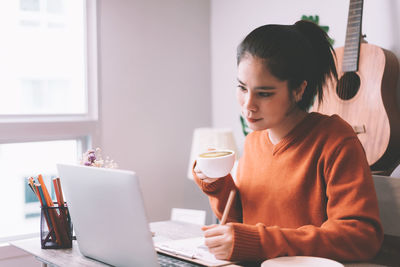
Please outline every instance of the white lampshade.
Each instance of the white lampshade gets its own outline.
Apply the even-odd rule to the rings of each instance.
[[[231,129],[217,128],[198,128],[194,130],[193,136],[191,152],[188,170],[188,178],[193,179],[192,171],[192,167],[197,155],[207,151],[210,148],[223,149],[227,149],[235,151],[236,159],[238,159],[236,143]]]

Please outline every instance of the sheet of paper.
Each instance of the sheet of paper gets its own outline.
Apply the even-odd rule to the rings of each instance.
[[[228,264],[231,262],[216,259],[214,255],[209,252],[207,247],[204,244],[204,237],[195,237],[197,238],[192,238],[166,241],[162,242],[156,242],[155,246],[162,250],[164,250],[170,253],[174,253],[181,256],[198,259],[202,261],[206,262],[210,265],[223,265]]]

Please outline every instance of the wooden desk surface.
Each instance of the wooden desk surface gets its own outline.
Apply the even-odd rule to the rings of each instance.
[[[42,262],[51,266],[53,265],[58,266],[84,266],[82,267],[91,266],[109,266],[96,260],[93,260],[84,256],[80,253],[77,241],[73,240],[73,247],[70,249],[41,249],[39,237],[36,238],[28,239],[10,242],[12,245],[25,251],[33,255]],[[375,260],[370,262],[356,263],[344,263],[344,266],[349,267],[368,267],[391,266],[400,266],[400,262],[391,261],[384,255],[380,255],[381,259]],[[176,235],[172,229],[166,229],[163,222],[150,223],[150,227],[153,232],[164,235]],[[181,226],[188,230],[186,237],[195,237],[202,233],[200,226],[183,224]],[[177,235],[175,239],[184,238]],[[229,265],[230,267],[239,266],[241,265]]]
[[[78,244],[76,240],[73,241],[73,247],[69,249],[41,249],[39,237],[35,238],[10,242],[12,245],[25,251],[35,256],[41,262],[50,266],[58,266],[62,267],[77,266],[101,266],[110,266],[104,263],[85,257],[80,253]],[[156,222],[150,223],[150,230],[155,233],[155,238],[160,237],[164,239],[166,238],[171,239],[178,239],[202,236],[201,226],[192,224],[169,221],[162,222]],[[241,267],[237,265],[230,264],[229,267]],[[201,262],[193,258],[193,262],[197,262]],[[179,258],[179,256],[173,256]]]
[[[107,265],[100,262],[86,257],[81,254],[76,240],[73,241],[73,247],[70,249],[41,249],[40,240],[39,238],[32,238],[23,240],[15,241],[10,244],[21,249],[35,256],[38,260],[51,266],[53,265],[58,266],[94,266],[101,266],[103,267]]]

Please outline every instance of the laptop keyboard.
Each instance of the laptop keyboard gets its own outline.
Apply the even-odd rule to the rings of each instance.
[[[202,266],[197,264],[192,263],[172,257],[162,254],[157,253],[158,257],[158,260],[161,267],[169,267],[182,266],[189,267],[194,266],[192,267],[197,267]]]

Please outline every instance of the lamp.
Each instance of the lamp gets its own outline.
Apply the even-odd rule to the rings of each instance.
[[[193,164],[197,156],[198,155],[206,151],[210,148],[227,149],[235,151],[236,161],[238,158],[237,149],[233,133],[231,129],[223,128],[195,128],[193,135],[192,144],[190,158],[188,170],[188,178],[193,180],[192,170]],[[235,170],[236,163],[234,167]]]

